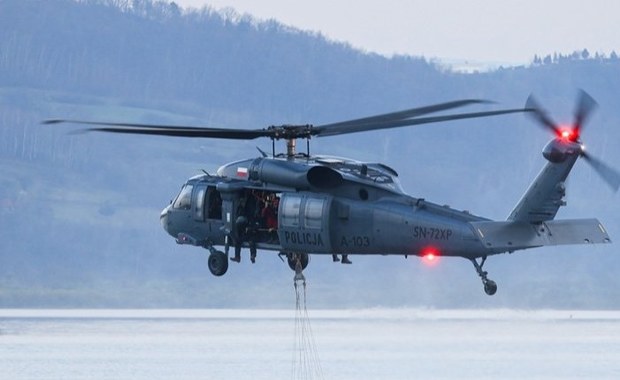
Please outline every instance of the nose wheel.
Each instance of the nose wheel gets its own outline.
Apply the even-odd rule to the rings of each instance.
[[[203,247],[208,250],[210,253],[207,261],[210,272],[215,276],[223,276],[227,272],[228,268],[228,257],[227,253],[221,252],[214,248],[212,244],[208,241],[204,243]]]
[[[497,290],[497,284],[493,280],[487,279],[488,272],[483,270],[483,266],[485,262],[487,257],[484,256],[479,264],[475,259],[470,259],[482,281],[485,293],[490,296],[495,294]]]
[[[211,273],[215,276],[221,276],[225,274],[228,268],[228,256],[223,252],[217,251],[210,254],[208,258],[208,266]]]

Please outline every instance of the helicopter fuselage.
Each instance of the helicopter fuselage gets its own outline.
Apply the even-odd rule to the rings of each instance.
[[[611,240],[602,224],[596,219],[555,219],[559,208],[565,205],[565,181],[578,158],[583,158],[615,192],[620,188],[620,172],[585,151],[581,138],[581,129],[597,102],[581,89],[572,126],[555,124],[530,95],[524,108],[464,113],[436,114],[469,105],[490,103],[479,99],[459,100],[322,125],[302,124],[285,124],[256,129],[203,127],[50,119],[44,124],[75,123],[90,125],[89,131],[126,134],[245,140],[268,137],[272,142],[272,158],[261,150],[262,157],[238,161],[222,166],[215,175],[204,174],[188,179],[173,202],[161,212],[163,228],[180,243],[209,249],[208,267],[212,274],[220,276],[227,272],[229,260],[240,262],[241,248],[249,248],[251,261],[255,262],[257,249],[277,251],[288,258],[288,264],[298,277],[309,261],[309,254],[331,254],[335,260],[350,265],[349,254],[411,255],[420,256],[458,256],[471,260],[488,296],[496,293],[497,286],[483,269],[487,256],[542,246],[608,244]],[[494,221],[409,196],[401,189],[397,172],[385,165],[331,157],[309,156],[309,140],[314,136],[323,137],[425,124],[502,115],[513,113],[528,113],[555,136],[542,152],[547,163],[504,221]],[[286,154],[276,156],[275,141],[286,140]],[[307,154],[296,153],[296,140],[306,139]],[[235,257],[228,257],[231,246],[235,251]],[[215,247],[224,246],[223,252]]]
[[[460,211],[409,196],[402,191],[395,171],[385,165],[364,163],[338,158],[317,157],[298,159],[260,158],[240,161],[223,166],[217,176],[201,175],[189,179],[177,197],[162,213],[162,223],[167,232],[179,242],[206,247],[240,244],[246,248],[250,242],[243,230],[249,224],[255,227],[251,234],[257,248],[288,253],[345,254],[423,255],[462,256],[470,259],[493,253],[483,246],[470,222],[487,220],[464,211]],[[278,204],[275,210],[277,225],[269,226],[264,216],[266,210],[276,198]]]

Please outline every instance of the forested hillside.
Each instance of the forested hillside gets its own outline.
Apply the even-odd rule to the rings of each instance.
[[[286,123],[325,123],[462,98],[479,98],[497,101],[500,107],[521,107],[532,92],[558,121],[570,122],[577,88],[583,88],[599,102],[599,108],[582,135],[590,151],[613,166],[620,167],[618,149],[620,62],[616,54],[582,51],[569,56],[533,57],[533,65],[478,73],[453,73],[422,57],[384,57],[327,40],[321,35],[208,8],[186,11],[164,1],[84,0],[0,0],[0,307],[27,306],[152,307],[286,307],[292,303],[291,272],[273,253],[260,253],[257,264],[233,265],[224,278],[212,278],[206,266],[206,251],[176,245],[159,226],[159,213],[185,180],[203,169],[211,172],[228,161],[257,156],[256,145],[269,151],[270,141],[241,142],[71,133],[80,127],[40,125],[41,120],[58,117],[108,121],[145,122],[221,127],[257,128]],[[471,264],[461,259],[442,260],[440,267],[426,268],[416,258],[387,257],[353,257],[354,266],[333,265],[328,257],[314,257],[307,272],[317,306],[556,307],[610,308],[620,306],[620,263],[615,245],[546,249],[490,258],[487,267],[501,288],[493,299],[484,295]],[[521,114],[493,118],[312,140],[313,152],[387,163],[399,172],[404,187],[410,194],[497,219],[505,218],[545,161],[539,153],[551,136]],[[568,204],[559,217],[599,217],[614,239],[620,239],[617,198],[586,164],[578,163],[568,185]]]

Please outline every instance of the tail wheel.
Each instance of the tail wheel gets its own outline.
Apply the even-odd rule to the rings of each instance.
[[[495,294],[497,290],[497,285],[494,281],[490,280],[487,279],[484,283],[484,290],[487,295],[491,296]]]
[[[484,271],[483,267],[487,257],[483,256],[481,261],[479,264],[475,258],[470,258],[470,260],[474,266],[478,274],[482,281],[485,293],[490,296],[494,295],[497,290],[497,284],[493,280],[487,279],[488,272]]]
[[[210,254],[208,260],[208,266],[210,271],[213,275],[218,277],[223,275],[227,272],[228,266],[228,260],[227,255],[222,252],[216,252]]]

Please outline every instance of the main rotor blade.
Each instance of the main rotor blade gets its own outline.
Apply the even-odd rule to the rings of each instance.
[[[129,123],[114,123],[73,120],[56,119],[43,121],[44,124],[53,124],[66,123],[102,126],[97,128],[90,128],[83,130],[87,132],[91,131],[99,132],[131,134],[167,136],[181,137],[204,138],[214,138],[233,139],[248,140],[260,137],[271,137],[272,133],[264,129],[255,130],[237,129],[210,128],[204,127],[193,127],[162,125],[141,124]]]
[[[579,91],[579,97],[576,109],[575,110],[575,116],[574,127],[577,132],[579,136],[583,125],[589,116],[592,112],[599,104],[587,93],[581,89]]]
[[[342,126],[332,126],[326,125],[312,128],[313,134],[320,136],[332,136],[351,133],[366,131],[385,129],[424,124],[448,121],[462,119],[486,117],[505,114],[525,112],[531,112],[531,110],[525,109],[508,109],[504,110],[458,114],[429,117],[401,120],[390,120],[383,122],[373,123],[349,124]]]
[[[611,188],[616,192],[620,187],[620,172],[609,166],[602,161],[587,153],[583,151],[582,156],[592,167]]]
[[[321,125],[317,127],[344,127],[350,125],[354,125],[384,122],[406,119],[424,115],[431,113],[443,111],[464,106],[466,105],[484,103],[492,103],[491,101],[475,99],[467,99],[463,100],[449,102],[432,105],[383,114],[368,117]]]
[[[417,108],[342,122],[327,124],[315,127],[308,125],[288,125],[272,126],[261,129],[230,129],[199,127],[130,123],[120,123],[59,119],[45,120],[44,124],[68,123],[89,125],[96,127],[82,130],[86,132],[92,131],[114,133],[167,136],[201,138],[214,138],[248,140],[263,137],[268,137],[272,139],[284,139],[309,138],[316,135],[321,136],[330,136],[351,133],[375,130],[462,119],[483,117],[520,112],[531,112],[527,109],[516,109],[482,112],[445,115],[433,117],[417,118],[412,117],[445,110],[475,103],[490,103],[489,101],[472,99],[467,99]]]
[[[561,135],[561,132],[557,126],[549,117],[543,110],[535,99],[533,95],[530,95],[527,100],[525,106],[526,109],[530,109],[532,112],[531,114],[533,118],[546,127],[551,130],[557,135]]]

